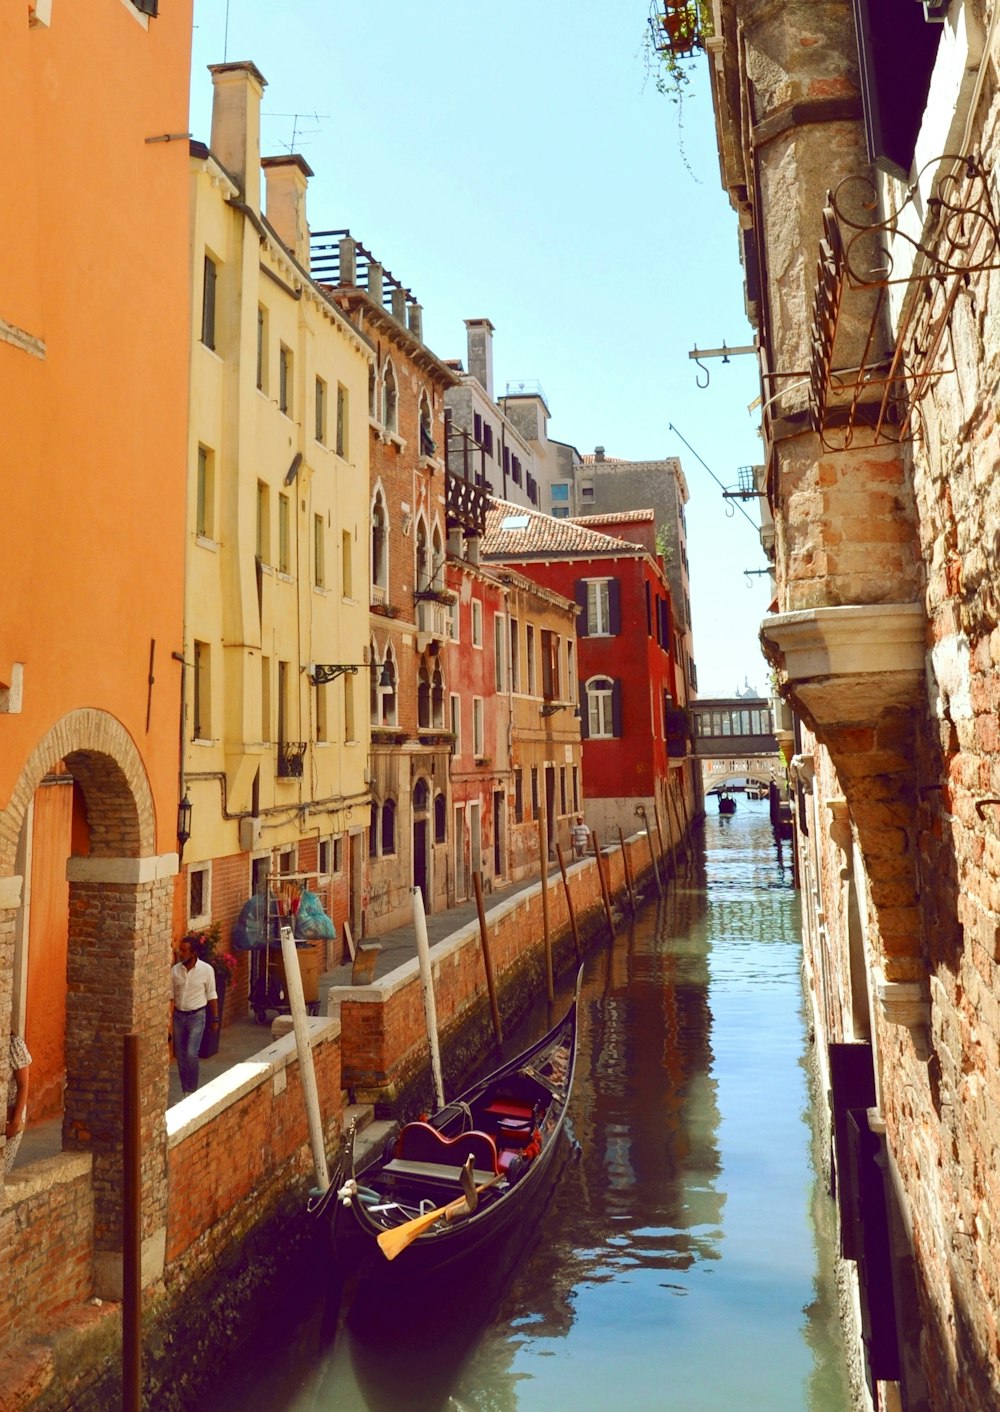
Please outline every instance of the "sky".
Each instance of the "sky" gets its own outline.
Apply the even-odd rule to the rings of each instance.
[[[541,383],[550,412],[549,435],[587,453],[602,444],[608,455],[638,460],[680,456],[690,492],[687,515],[693,625],[700,696],[731,695],[747,683],[766,695],[767,672],[756,638],[770,596],[763,558],[756,530],[757,506],[724,499],[720,485],[736,487],[739,467],[761,461],[755,358],[708,359],[709,387],[698,388],[690,349],[750,345],[754,335],[745,317],[736,218],[721,183],[706,59],[697,57],[680,107],[657,90],[643,55],[649,0],[508,0],[502,7],[471,0],[377,0],[195,0],[191,129],[195,138],[209,142],[212,89],[208,64],[252,59],[267,81],[262,112],[262,156],[299,151],[312,167],[307,210],[312,230],[348,228],[423,305],[425,342],[442,358],[466,357],[464,319],[487,317],[494,323],[495,394],[522,380]]]

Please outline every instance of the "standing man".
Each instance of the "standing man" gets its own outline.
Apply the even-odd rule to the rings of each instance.
[[[187,935],[180,941],[178,949],[179,959],[171,969],[172,991],[172,1024],[173,1040],[183,1094],[187,1097],[199,1087],[199,1051],[207,1022],[215,1029],[219,1024],[218,1005],[214,968],[199,958],[199,942],[197,936]]]
[[[575,854],[578,859],[582,858],[587,851],[590,835],[590,831],[585,823],[582,814],[577,814],[571,837]]]

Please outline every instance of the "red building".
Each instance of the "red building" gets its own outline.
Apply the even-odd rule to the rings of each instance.
[[[654,511],[638,510],[578,519],[559,519],[493,500],[482,545],[482,560],[509,564],[542,585],[578,603],[578,691],[584,747],[585,810],[587,822],[602,841],[616,841],[618,826],[627,834],[635,831],[637,805],[647,809],[651,828],[658,821],[665,847],[685,832],[698,806],[683,714],[678,711],[670,594],[662,561],[656,551]]]

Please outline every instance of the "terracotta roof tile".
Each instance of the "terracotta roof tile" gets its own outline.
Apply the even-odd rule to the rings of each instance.
[[[486,531],[481,541],[481,553],[484,558],[507,560],[525,557],[560,556],[602,556],[646,553],[643,547],[603,533],[577,520],[556,518],[509,502],[491,499],[486,519]]]

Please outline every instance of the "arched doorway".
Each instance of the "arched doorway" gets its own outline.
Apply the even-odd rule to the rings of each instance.
[[[166,1206],[165,1116],[169,1077],[164,1034],[168,1005],[173,881],[179,864],[175,853],[156,856],[153,799],[143,761],[129,735],[115,718],[93,709],[69,713],[47,733],[24,763],[6,809],[0,812],[0,977],[20,977],[20,995],[0,992],[0,1052],[6,1060],[11,1023],[23,1023],[31,1036],[31,1008],[65,1003],[62,1150],[91,1153],[95,1291],[113,1298],[120,1291],[122,1236],[122,1056],[124,1035],[137,1032],[143,1040],[139,1082],[143,1100],[143,1233],[149,1238],[164,1227]],[[32,895],[54,895],[60,873],[66,901],[65,960],[61,976],[53,970],[51,954],[39,968],[32,965],[32,949],[44,949],[31,915]],[[72,801],[63,818],[62,844],[51,857],[54,831],[41,838],[34,831],[41,789],[72,790]],[[46,779],[68,779],[71,783],[47,786]]]

